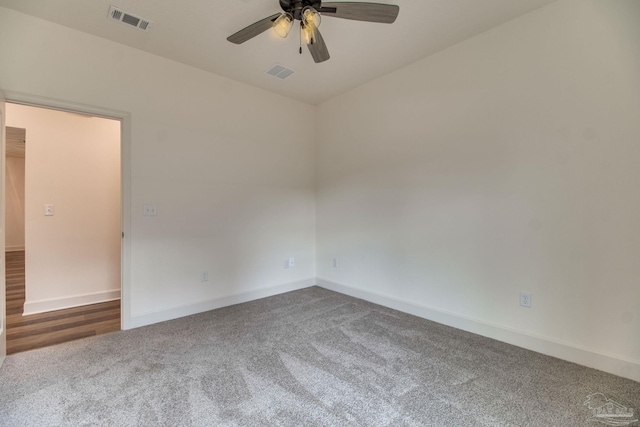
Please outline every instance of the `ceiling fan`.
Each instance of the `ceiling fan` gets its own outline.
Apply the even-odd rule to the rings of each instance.
[[[252,24],[228,37],[227,40],[236,44],[241,44],[271,28],[281,37],[286,38],[291,30],[295,20],[300,21],[300,38],[308,47],[315,62],[319,63],[328,60],[330,56],[326,45],[318,28],[321,21],[321,15],[353,20],[382,23],[393,23],[397,18],[399,11],[399,6],[386,4],[359,2],[323,2],[319,0],[278,0],[283,11],[265,18]],[[302,46],[299,51],[302,53]]]

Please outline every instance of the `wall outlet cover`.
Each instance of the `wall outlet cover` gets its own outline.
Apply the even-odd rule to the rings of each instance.
[[[524,307],[531,308],[531,292],[521,291],[520,294],[520,305]]]

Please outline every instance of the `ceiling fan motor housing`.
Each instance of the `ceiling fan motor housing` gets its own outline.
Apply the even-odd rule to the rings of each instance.
[[[283,10],[292,14],[296,20],[302,20],[302,11],[304,7],[309,6],[314,7],[317,11],[321,6],[321,0],[279,0],[280,5]]]

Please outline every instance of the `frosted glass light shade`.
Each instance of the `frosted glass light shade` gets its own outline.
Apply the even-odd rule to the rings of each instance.
[[[308,6],[302,9],[302,19],[306,27],[307,26],[313,26],[317,28],[320,26],[321,20],[321,16],[319,12],[311,6]]]
[[[283,38],[287,37],[293,25],[294,17],[289,13],[283,13],[273,22],[273,28],[277,35]]]
[[[301,24],[301,35],[304,43],[308,45],[313,43],[314,30],[312,26],[311,25],[307,25]]]

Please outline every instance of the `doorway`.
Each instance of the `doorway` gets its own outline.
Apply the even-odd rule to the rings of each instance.
[[[13,221],[9,213],[19,212],[20,208],[12,205],[20,188],[6,188],[6,274],[7,354],[13,353],[121,329],[121,195],[121,126],[118,120],[25,105],[6,103],[7,160],[14,150],[9,148],[22,140],[23,154],[23,246],[12,237],[20,235],[20,221]],[[6,186],[10,185],[15,169],[8,160],[6,171]],[[18,135],[15,142],[10,140],[9,135]]]

